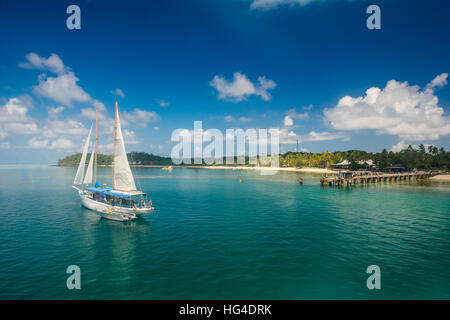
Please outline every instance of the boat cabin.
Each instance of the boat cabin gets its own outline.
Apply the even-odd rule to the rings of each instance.
[[[109,187],[101,188],[91,187],[85,189],[92,197],[93,200],[106,203],[117,206],[123,207],[127,207],[132,208],[133,206],[140,207],[144,207],[146,199],[146,194],[139,191],[128,191],[112,190],[114,189]]]

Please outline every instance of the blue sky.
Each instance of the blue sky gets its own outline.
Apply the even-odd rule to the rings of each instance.
[[[285,0],[179,1],[37,1],[7,0],[1,2],[0,19],[0,146],[0,163],[54,163],[59,158],[79,150],[92,123],[92,111],[96,106],[101,112],[100,151],[111,152],[111,125],[115,99],[119,102],[128,151],[144,151],[168,156],[174,143],[170,142],[171,133],[178,128],[193,129],[193,120],[203,120],[203,128],[279,128],[283,134],[281,151],[295,150],[297,138],[302,149],[314,152],[359,149],[376,152],[384,148],[396,150],[407,144],[432,144],[449,148],[450,123],[449,119],[450,93],[447,83],[447,74],[450,70],[450,22],[447,16],[450,6],[446,1]],[[381,30],[367,30],[365,8],[376,3],[381,9]],[[81,7],[81,30],[68,30],[66,8],[73,3]]]

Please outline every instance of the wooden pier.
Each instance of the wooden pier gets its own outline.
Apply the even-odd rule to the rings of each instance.
[[[435,173],[429,172],[405,173],[383,174],[377,174],[359,175],[354,172],[341,172],[339,176],[326,177],[322,177],[320,181],[321,185],[338,186],[352,185],[363,184],[368,184],[382,182],[412,181],[420,179],[426,179],[436,175]]]

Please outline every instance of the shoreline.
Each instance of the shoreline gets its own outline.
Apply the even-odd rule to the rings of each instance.
[[[271,171],[299,172],[314,173],[327,173],[331,174],[338,173],[338,171],[329,169],[321,168],[306,168],[284,167],[273,168],[271,167],[264,167],[242,166],[203,166],[197,165],[198,166],[190,165],[131,165],[130,163],[130,167],[138,168],[141,167],[143,168],[148,167],[160,167],[162,168],[172,166],[170,167],[197,169],[223,170],[248,170]],[[62,167],[75,167],[78,165],[62,165],[54,164],[49,166]],[[112,167],[112,165],[98,165],[98,167]]]
[[[173,165],[131,165],[130,163],[130,167],[162,167],[175,166]],[[52,164],[49,166],[60,167],[77,167],[78,165],[79,164],[64,165]],[[97,165],[97,167],[103,167],[105,168],[112,167],[112,165]],[[182,167],[181,165],[180,167]]]
[[[273,168],[271,167],[260,167],[238,166],[179,166],[184,167],[195,169],[199,169],[222,170],[248,170],[271,171],[275,171],[296,172],[319,173],[323,174],[324,173],[329,173],[331,174],[339,172],[330,169],[320,168],[306,168],[284,167]]]
[[[430,178],[429,179],[429,180],[438,181],[450,182],[450,174],[439,174]]]
[[[251,170],[258,171],[277,171],[306,173],[329,174],[338,174],[339,171],[330,169],[322,168],[306,168],[284,167],[273,168],[271,167],[264,167],[242,166],[210,166],[196,165],[198,166],[190,165],[130,165],[130,167],[139,168],[153,167],[158,168],[165,168],[170,166],[174,168],[204,169],[215,170],[241,170],[246,171]],[[434,181],[446,182],[450,182],[450,174],[439,174],[428,179]],[[54,164],[49,166],[62,167],[76,167],[76,165],[62,165]],[[112,167],[112,165],[98,165],[98,167]]]

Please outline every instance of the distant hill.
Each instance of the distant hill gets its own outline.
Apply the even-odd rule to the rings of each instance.
[[[143,152],[132,152],[127,154],[130,165],[171,165],[172,163],[171,159],[167,157],[163,157]],[[81,153],[75,153],[77,154],[70,155],[62,159],[58,160],[58,166],[77,166],[81,159]],[[97,159],[97,164],[100,166],[105,166],[112,165],[112,155],[98,154]],[[91,158],[89,153],[86,158],[86,163]]]

